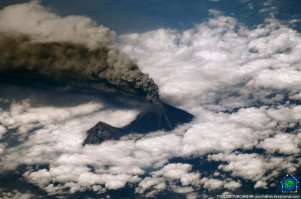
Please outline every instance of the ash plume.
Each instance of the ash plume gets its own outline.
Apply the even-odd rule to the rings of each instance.
[[[124,87],[141,91],[145,93],[149,101],[155,101],[159,98],[158,91],[158,87],[151,78],[140,70],[136,63],[125,54],[119,51],[116,47],[112,45],[114,33],[103,26],[97,27],[95,23],[88,18],[79,16],[73,16],[61,17],[52,13],[34,1],[26,4],[20,4],[7,7],[0,11],[0,72],[11,71],[20,71],[24,70],[51,76],[84,77],[91,79],[97,79],[105,81],[117,87]]]

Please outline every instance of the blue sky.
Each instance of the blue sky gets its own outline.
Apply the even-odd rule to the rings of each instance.
[[[301,2],[298,0],[274,0],[265,6],[263,4],[270,1],[250,0],[163,0],[125,0],[79,0],[75,1],[69,0],[41,0],[41,4],[51,8],[60,15],[85,15],[119,33],[142,32],[158,28],[173,28],[181,30],[190,28],[208,18],[208,10],[213,9],[220,10],[226,15],[235,17],[241,22],[251,27],[253,27],[263,22],[269,14],[268,12],[260,12],[261,9],[266,8],[276,7],[275,13],[275,17],[281,20],[288,20],[300,17],[301,9]],[[0,7],[13,4],[13,3],[28,2],[23,0],[13,0],[11,1],[5,0],[0,2]],[[296,28],[300,29],[300,22]]]

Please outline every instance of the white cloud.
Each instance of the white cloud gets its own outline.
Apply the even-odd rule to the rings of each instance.
[[[141,194],[152,188],[157,192],[161,191],[167,188],[171,189],[175,192],[185,194],[189,197],[192,197],[193,193],[197,190],[201,183],[200,178],[200,173],[196,172],[191,172],[192,166],[188,164],[176,163],[171,163],[166,165],[158,171],[151,172],[151,177],[146,177],[141,181],[136,189],[137,192]],[[177,185],[178,180],[181,185]]]
[[[218,98],[223,106],[223,101],[239,106],[248,105],[252,105],[247,97],[252,94],[255,98],[253,102],[265,97],[262,88],[291,90],[295,92],[300,91],[299,85],[300,81],[299,76],[301,45],[300,35],[297,32],[282,25],[275,19],[267,20],[266,24],[260,25],[255,30],[250,30],[237,22],[234,18],[222,16],[218,16],[211,19],[206,23],[201,24],[192,29],[187,30],[180,32],[168,29],[161,29],[140,34],[130,34],[121,36],[121,46],[123,50],[133,57],[137,59],[140,66],[144,71],[149,73],[159,85],[162,98],[177,105],[181,105],[192,109],[201,105],[210,105],[211,108]],[[238,96],[226,101],[234,91],[238,92]],[[228,95],[220,95],[225,91]],[[234,101],[240,102],[235,104]]]
[[[7,132],[6,128],[1,125],[0,126],[0,137],[1,139],[3,135]]]
[[[300,163],[293,163],[294,157],[266,157],[254,153],[252,154],[219,154],[210,155],[209,160],[220,161],[224,161],[228,163],[222,164],[218,167],[221,171],[231,172],[233,176],[237,176],[249,180],[256,182],[254,186],[256,188],[261,187],[266,188],[266,180],[278,176],[280,172],[285,172],[290,173],[294,172],[298,168]]]
[[[23,192],[23,193],[20,192],[16,190],[8,191],[4,190],[0,188],[0,197],[3,199],[30,199],[36,197],[37,199],[37,197],[30,193]]]
[[[117,114],[131,114],[135,113],[115,111],[111,113],[106,111],[90,115],[88,107],[93,107],[97,108],[102,105],[84,104],[78,107],[66,108],[53,108],[53,117],[50,115],[43,129],[38,130],[33,134],[21,145],[4,150],[4,162],[1,168],[12,169],[20,164],[33,164],[50,163],[49,169],[36,169],[28,171],[23,175],[27,180],[39,186],[52,194],[58,193],[67,188],[72,192],[89,189],[103,192],[107,189],[116,189],[124,187],[126,183],[138,183],[137,193],[143,193],[148,189],[162,190],[169,186],[169,181],[178,181],[188,190],[194,186],[198,187],[200,183],[200,173],[191,172],[192,167],[188,164],[166,164],[171,157],[189,157],[193,155],[201,155],[226,151],[230,153],[236,149],[257,147],[258,140],[269,137],[275,133],[270,130],[277,127],[267,114],[267,108],[257,108],[242,109],[236,113],[228,114],[203,111],[204,118],[197,119],[186,132],[182,132],[180,127],[173,133],[167,135],[161,134],[155,134],[151,137],[143,137],[138,140],[108,141],[96,146],[81,146],[85,130],[90,127],[101,118],[110,123],[114,123]],[[256,165],[251,168],[244,167],[244,160],[240,158],[246,156],[242,154],[238,159],[233,156],[211,155],[209,161],[223,160],[230,161],[229,165],[219,167],[223,171],[232,171],[234,176],[241,176],[247,179],[262,179],[265,173],[257,173],[260,167],[259,172],[264,172],[269,161],[276,160],[276,165],[286,162],[288,166],[291,160],[274,159],[254,156],[254,162],[248,166]],[[18,110],[19,114],[15,114],[15,121],[25,117],[28,113],[41,112],[40,108],[33,108],[28,104],[20,109],[21,104],[13,104],[11,110]],[[229,181],[214,183],[210,181],[204,184],[204,188],[212,190],[217,183],[223,188],[233,190],[240,187],[240,183]],[[63,115],[62,111],[69,113],[64,122],[53,125],[57,118],[54,114]],[[145,169],[151,167],[155,170],[144,178],[140,176],[147,174]],[[235,165],[239,165],[247,171],[232,166],[232,161],[236,161]],[[184,191],[173,185],[173,189],[178,192]],[[247,154],[245,164],[249,163],[250,158]],[[96,171],[92,171],[87,165],[94,167]],[[37,120],[25,119],[30,123]],[[45,117],[38,117],[43,122]],[[81,115],[82,108],[86,113]],[[55,186],[53,182],[61,184]],[[251,121],[257,124],[253,126]],[[8,111],[4,113],[11,115]],[[295,168],[294,164],[290,169]]]
[[[267,183],[262,181],[258,181],[257,183],[256,181],[256,185],[255,183],[254,188],[260,188],[267,189]]]
[[[255,84],[256,87],[261,87],[266,88],[264,87],[279,89],[287,89],[294,90],[294,88],[298,89],[298,85],[300,85],[301,81],[301,75],[300,71],[293,70],[287,69],[278,69],[274,70],[263,70],[256,76],[255,76],[253,80],[248,83],[251,84]],[[277,83],[277,84],[274,83],[278,82]]]
[[[163,176],[169,179],[175,180],[176,179],[180,180],[181,184],[185,186],[192,184],[194,185],[199,183],[198,182],[200,174],[198,173],[188,173],[192,168],[192,166],[188,164],[184,164],[178,163],[176,164],[169,164],[165,166],[160,170],[152,173],[152,175],[156,177],[161,176]]]
[[[30,35],[35,42],[56,42],[65,41],[84,44],[91,48],[96,48],[97,46],[106,44],[111,42],[114,37],[114,33],[107,28],[102,26],[97,26],[97,24],[88,17],[80,16],[70,16],[62,17],[55,14],[38,3],[38,1],[31,1],[30,3],[13,5],[6,7],[0,11],[0,31],[5,32]]]
[[[237,182],[230,179],[222,180],[211,178],[210,178],[204,177],[206,178],[202,178],[200,182],[204,185],[202,186],[210,191],[215,190],[216,190],[220,189],[225,188],[232,191],[237,189],[241,187],[242,186],[240,182]]]
[[[224,188],[229,189],[227,190],[232,190],[232,191],[241,187],[243,185],[239,182],[233,181],[227,181],[224,186]]]
[[[220,180],[214,179],[203,178],[202,181],[204,185],[203,186],[210,191],[221,188],[224,186],[224,182]]]
[[[279,134],[278,134],[273,137],[269,138],[267,138],[259,144],[259,147],[261,147],[269,152],[278,152],[286,154],[300,154],[301,151],[300,146],[301,141],[300,138],[301,136],[297,134],[298,135],[283,133]]]

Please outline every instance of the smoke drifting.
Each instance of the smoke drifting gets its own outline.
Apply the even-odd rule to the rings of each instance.
[[[117,87],[127,87],[133,89],[137,89],[145,93],[149,101],[155,101],[159,98],[158,91],[158,87],[150,77],[139,69],[136,63],[125,54],[120,52],[112,43],[115,34],[103,26],[97,27],[95,23],[88,18],[71,16],[67,17],[60,17],[50,12],[36,2],[29,3],[10,6],[0,11],[0,72],[7,71],[25,70],[52,76],[79,76],[103,80]]]

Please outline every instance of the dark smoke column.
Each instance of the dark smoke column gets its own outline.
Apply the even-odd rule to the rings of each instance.
[[[148,74],[143,73],[139,68],[136,63],[125,54],[121,53],[117,50],[110,50],[108,53],[108,57],[107,62],[108,66],[108,70],[101,72],[98,75],[99,78],[104,79],[115,85],[123,85],[124,83],[131,87],[135,89],[142,90],[146,95],[147,100],[151,102],[159,101],[159,97],[158,86],[154,82],[152,78],[150,78]]]
[[[28,3],[12,5],[4,8],[0,11],[0,72],[12,71],[24,71],[51,76],[66,77],[82,77],[90,79],[98,78],[111,84],[117,87],[130,88],[145,93],[148,100],[151,102],[158,100],[158,87],[150,77],[139,69],[136,63],[125,54],[120,52],[114,44],[115,33],[104,26],[98,25],[88,17],[82,16],[60,16],[54,13],[50,10],[40,5],[38,1],[32,1]]]
[[[55,77],[82,77],[88,79],[95,77],[117,87],[133,89],[137,91],[145,93],[147,98],[151,103],[159,100],[158,87],[151,78],[140,70],[136,63],[125,54],[120,52],[116,47],[110,46],[102,46],[95,49],[90,49],[83,45],[66,42],[57,42],[41,43],[33,42],[28,35],[16,35],[12,36],[0,32],[0,49],[2,53],[0,55],[0,72],[26,71]]]

